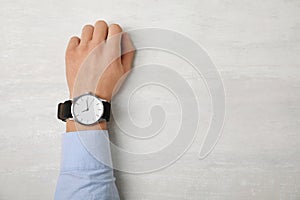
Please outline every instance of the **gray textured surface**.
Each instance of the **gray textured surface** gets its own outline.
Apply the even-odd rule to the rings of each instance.
[[[197,160],[197,153],[200,142],[199,138],[186,155],[170,167],[155,173],[140,175],[117,173],[118,185],[122,199],[207,199],[211,200],[238,199],[275,199],[293,200],[300,199],[300,58],[300,2],[295,0],[256,0],[196,1],[148,1],[144,0],[110,1],[41,1],[1,0],[0,13],[0,57],[1,69],[0,76],[1,120],[0,161],[0,200],[21,199],[52,199],[58,174],[61,133],[64,131],[64,126],[56,120],[56,104],[67,97],[66,82],[64,78],[64,50],[69,36],[80,33],[80,25],[103,18],[110,22],[117,22],[127,29],[139,27],[165,27],[185,34],[204,46],[222,74],[227,96],[227,117],[223,135],[214,152],[204,161]],[[137,57],[137,63],[152,59],[150,55],[146,53]],[[195,78],[192,71],[185,70],[183,75],[192,82]],[[162,62],[168,62],[167,55]],[[147,99],[140,96],[142,100],[147,103]],[[156,94],[154,89],[152,95]]]

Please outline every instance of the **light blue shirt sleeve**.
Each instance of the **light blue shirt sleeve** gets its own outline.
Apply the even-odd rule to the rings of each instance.
[[[113,171],[111,161],[111,156],[109,144],[109,138],[107,130],[93,130],[91,131],[68,132],[63,134],[62,143],[62,157],[60,173],[56,188],[55,200],[119,200],[118,192],[115,183],[115,178],[113,175]]]

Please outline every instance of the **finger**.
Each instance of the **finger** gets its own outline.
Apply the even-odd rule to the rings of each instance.
[[[107,42],[108,46],[114,54],[114,59],[119,60],[120,63],[121,61],[121,57],[120,59],[121,53],[121,42],[122,28],[117,24],[113,24],[109,26],[108,31]]]
[[[82,30],[81,39],[80,45],[81,43],[81,45],[85,45],[91,40],[93,36],[94,28],[92,25],[85,25]]]
[[[127,33],[123,33],[122,38],[122,56],[121,61],[124,68],[125,73],[129,71],[132,67],[133,59],[134,61],[135,50],[134,46],[130,37]]]
[[[76,37],[78,36],[74,36],[72,37],[71,37],[68,44],[67,49],[71,49],[75,48],[79,45],[80,41],[80,38]]]
[[[108,29],[108,39],[111,38],[111,37],[116,35],[122,33],[122,29],[120,25],[116,24],[111,24]]]
[[[107,37],[108,27],[106,22],[102,20],[100,20],[96,22],[95,25],[93,36],[93,41],[96,43],[100,43],[106,40]]]

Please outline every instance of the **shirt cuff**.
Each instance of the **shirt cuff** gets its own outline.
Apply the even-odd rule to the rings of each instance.
[[[112,164],[110,148],[110,143],[108,134],[108,130],[87,130],[89,131],[68,132],[63,134],[62,141],[62,151],[61,172],[76,170],[88,170],[97,169],[105,167],[108,167],[112,169]]]

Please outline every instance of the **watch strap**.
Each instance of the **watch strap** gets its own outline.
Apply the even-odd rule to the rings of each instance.
[[[58,106],[58,110],[57,115],[58,119],[60,119],[65,122],[67,119],[72,118],[73,118],[71,110],[72,102],[71,100],[68,100],[63,103],[59,103]]]
[[[103,101],[102,101],[104,109],[104,110],[103,114],[101,118],[105,119],[107,122],[109,121],[110,117],[111,104],[109,102]]]

